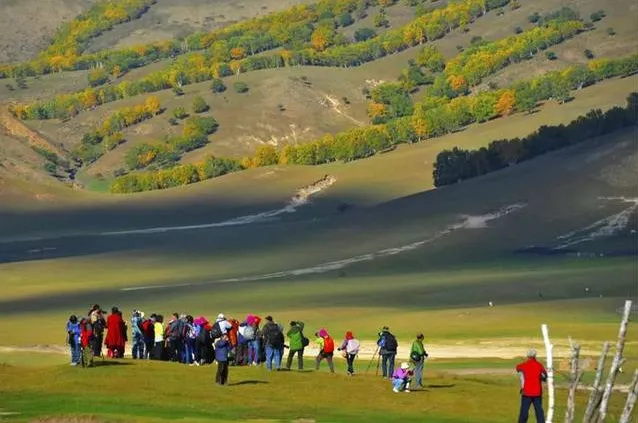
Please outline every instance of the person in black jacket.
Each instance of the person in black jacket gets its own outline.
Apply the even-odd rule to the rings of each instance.
[[[272,316],[265,317],[266,323],[263,328],[262,331],[266,355],[266,366],[268,370],[272,370],[272,363],[274,358],[276,370],[280,370],[281,368],[282,355],[284,344],[284,336],[282,328],[274,322]]]
[[[377,342],[379,349],[379,355],[382,360],[382,374],[383,378],[391,378],[394,372],[395,361],[398,345],[396,338],[389,330],[387,326],[382,328],[382,330],[379,334],[379,338]]]

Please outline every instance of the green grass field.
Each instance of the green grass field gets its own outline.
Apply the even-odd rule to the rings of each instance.
[[[230,368],[229,386],[220,388],[213,385],[215,367],[192,368],[166,363],[145,363],[122,361],[86,370],[60,365],[45,368],[1,366],[0,373],[6,382],[0,389],[0,409],[19,413],[5,421],[28,421],[46,416],[92,416],[100,421],[130,421],[149,422],[178,420],[192,422],[268,421],[287,422],[315,421],[320,422],[369,422],[382,412],[386,421],[433,422],[510,422],[518,408],[516,377],[475,376],[462,378],[428,369],[425,373],[425,389],[407,394],[393,394],[388,382],[365,373],[348,379],[343,373],[334,375],[324,372],[288,372],[270,373],[260,368]],[[610,417],[617,416],[620,409],[620,396],[612,397]],[[564,403],[566,391],[560,388],[557,393],[558,404]],[[577,405],[582,409],[586,396],[580,391]],[[498,404],[490,403],[489,398],[499,397]],[[556,411],[560,416],[564,409],[560,407]],[[247,397],[251,407],[245,406]]]

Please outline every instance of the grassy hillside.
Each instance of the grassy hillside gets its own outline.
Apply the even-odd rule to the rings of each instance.
[[[0,17],[0,63],[28,60],[36,56],[38,52],[48,45],[55,31],[62,23],[70,20],[99,0],[47,0],[36,2],[27,2],[16,0],[8,0],[3,2],[3,12]]]

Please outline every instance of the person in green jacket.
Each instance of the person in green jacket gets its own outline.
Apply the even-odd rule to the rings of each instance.
[[[423,374],[425,359],[427,355],[423,344],[424,336],[421,332],[416,335],[416,338],[412,344],[410,352],[410,358],[414,365],[415,366],[414,371],[415,382],[419,387],[423,387]]]
[[[298,364],[298,369],[303,371],[303,356],[305,345],[303,331],[304,323],[300,321],[290,321],[290,329],[287,333],[287,337],[289,338],[289,352],[286,367],[290,371],[294,355],[297,354]]]

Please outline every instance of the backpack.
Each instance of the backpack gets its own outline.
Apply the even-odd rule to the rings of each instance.
[[[95,334],[99,336],[100,335],[104,332],[105,327],[105,323],[103,319],[102,318],[98,318],[93,324],[93,330]]]
[[[398,344],[395,336],[389,332],[385,334],[383,343],[382,348],[390,352],[396,352],[398,347]]]
[[[205,326],[199,326],[199,330],[197,334],[197,341],[203,344],[209,344],[211,341],[210,331],[208,330],[207,330]]]
[[[328,336],[324,338],[324,343],[323,352],[326,353],[333,353],[334,351],[334,341],[332,337]]]
[[[283,346],[285,342],[285,340],[283,332],[279,330],[277,330],[273,335],[272,337],[271,344],[274,348],[275,347],[279,348]]]
[[[302,344],[303,347],[307,347],[309,345],[310,341],[303,333],[304,332],[301,332],[301,336]]]
[[[255,339],[255,330],[253,326],[247,325],[249,326],[245,326],[243,330],[243,336],[246,341],[251,341]]]
[[[232,328],[227,331],[227,333],[229,337],[229,341],[232,347],[236,347],[238,340],[238,336],[239,322],[235,319],[230,319],[229,322],[232,326]]]
[[[142,332],[146,338],[154,338],[154,327],[153,322],[149,319],[150,320],[145,320],[142,324]]]
[[[210,332],[210,335],[213,340],[219,338],[223,335],[219,322],[215,322]]]

